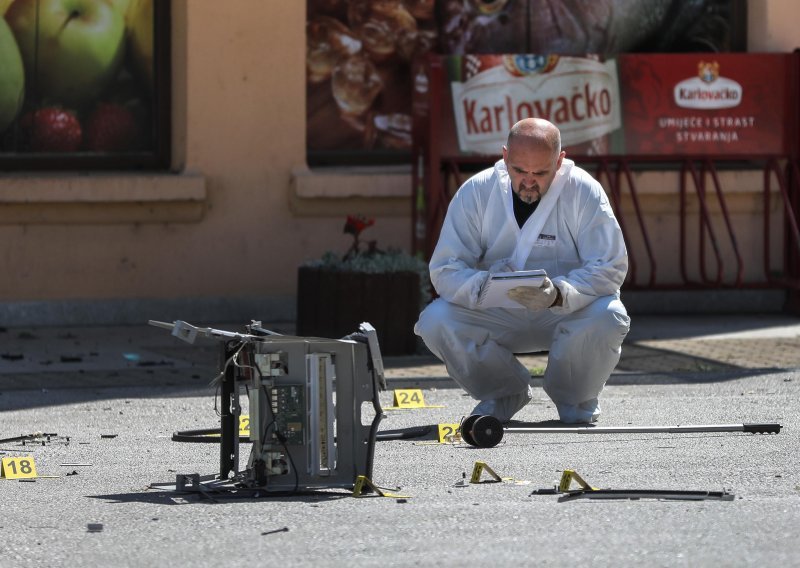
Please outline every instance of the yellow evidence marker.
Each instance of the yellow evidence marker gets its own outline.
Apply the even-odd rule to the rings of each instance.
[[[440,423],[438,426],[438,440],[440,444],[461,442],[460,427],[460,423],[454,423],[446,424]]]
[[[476,461],[473,470],[470,481],[471,484],[494,483],[510,483],[516,485],[526,485],[530,484],[530,481],[517,479],[509,477],[500,477],[487,463],[480,461]],[[481,479],[483,471],[492,477],[486,481]]]
[[[250,432],[250,419],[249,415],[240,415],[239,422],[239,436],[249,436]]]
[[[423,394],[421,389],[394,389],[393,406],[388,409],[402,409],[425,408],[441,408],[444,406],[438,405],[431,406],[426,405]]]
[[[33,456],[27,456],[25,457],[6,457],[2,458],[0,476],[9,479],[13,479],[34,478],[38,477]]]
[[[368,495],[364,494],[369,490],[373,491],[377,496],[384,497],[403,499],[411,498],[411,496],[405,495],[401,495],[387,492],[373,483],[370,479],[362,475],[358,475],[356,481],[352,495],[354,497],[364,497]]]
[[[567,469],[563,471],[559,484],[558,491],[564,493],[568,492],[573,481],[579,485],[583,489],[589,491],[597,490],[597,488],[591,486],[574,470]]]

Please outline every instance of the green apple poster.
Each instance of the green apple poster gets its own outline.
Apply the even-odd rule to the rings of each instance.
[[[149,151],[152,145],[152,119],[155,83],[154,70],[154,0],[0,0],[0,148],[3,155],[52,154],[116,154]]]

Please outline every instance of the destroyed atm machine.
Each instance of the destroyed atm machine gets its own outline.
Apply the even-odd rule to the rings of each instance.
[[[362,323],[357,332],[340,339],[286,336],[263,329],[259,321],[245,327],[247,333],[237,333],[209,328],[199,328],[182,321],[171,323],[150,321],[151,325],[168,329],[181,340],[192,343],[199,337],[213,338],[222,342],[220,372],[217,378],[221,396],[220,470],[214,484],[284,493],[325,488],[353,488],[358,476],[371,477],[375,441],[382,414],[378,392],[385,389],[384,371],[376,330],[368,323]],[[240,440],[241,394],[247,395],[249,420],[249,438]],[[239,471],[240,441],[252,443],[245,470]]]

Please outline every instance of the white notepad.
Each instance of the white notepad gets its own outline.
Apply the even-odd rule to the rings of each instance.
[[[522,286],[540,287],[547,275],[545,270],[541,269],[496,273],[491,275],[481,291],[477,305],[482,308],[524,308],[524,306],[508,297],[507,292],[515,287]]]

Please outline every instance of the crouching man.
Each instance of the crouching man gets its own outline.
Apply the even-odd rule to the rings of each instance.
[[[549,350],[548,364],[544,377],[544,390],[553,402],[563,423],[588,423],[596,421],[601,412],[598,397],[618,360],[630,322],[619,293],[628,268],[627,252],[620,228],[600,183],[564,156],[558,127],[543,119],[527,118],[512,126],[500,161],[466,181],[451,200],[429,268],[432,282],[439,296],[422,312],[414,329],[433,353],[444,362],[450,376],[479,402],[471,414],[490,415],[506,423],[531,400],[530,373],[514,354]],[[548,276],[540,286],[518,286],[507,293],[519,308],[483,308],[478,305],[479,296],[491,273],[528,269],[545,269]]]

